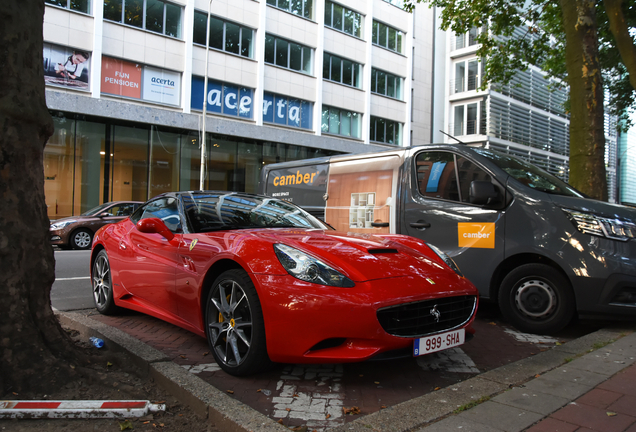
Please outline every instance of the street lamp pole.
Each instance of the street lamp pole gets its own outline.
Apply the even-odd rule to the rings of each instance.
[[[210,24],[211,6],[213,0],[209,0],[207,19],[206,36],[205,66],[203,99],[202,120],[202,131],[201,154],[200,159],[201,163],[200,168],[200,178],[199,189],[204,191],[204,186],[206,163],[206,121],[207,109],[208,67],[209,63],[208,59],[209,51]]]

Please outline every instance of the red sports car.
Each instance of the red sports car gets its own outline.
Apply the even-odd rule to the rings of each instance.
[[[273,198],[236,192],[196,191],[163,194],[147,202],[124,221],[103,227],[95,235],[91,260],[91,272],[95,305],[102,314],[113,314],[120,306],[149,314],[207,338],[216,362],[228,373],[239,376],[254,373],[271,362],[298,363],[352,362],[407,352],[412,357],[460,345],[472,336],[472,324],[478,303],[478,291],[460,272],[450,258],[434,247],[414,238],[400,235],[372,235],[338,232],[295,205]]]

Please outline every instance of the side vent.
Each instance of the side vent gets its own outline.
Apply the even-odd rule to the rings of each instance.
[[[399,253],[397,249],[389,248],[380,248],[376,249],[368,249],[368,252],[371,254],[386,254]]]

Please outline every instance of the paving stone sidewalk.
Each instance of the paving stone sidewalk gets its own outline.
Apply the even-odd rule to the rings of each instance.
[[[600,330],[527,358],[489,371],[429,394],[411,399],[330,429],[329,432],[363,432],[506,431],[593,431],[604,432],[623,431],[636,432],[636,349],[636,334],[633,324],[622,327]],[[234,431],[290,431],[283,426],[227,395],[175,363],[171,358],[120,330],[78,313],[58,313],[62,324],[78,330],[88,336],[99,335],[106,339],[111,346],[126,350],[147,367],[152,375],[176,396],[221,430]]]

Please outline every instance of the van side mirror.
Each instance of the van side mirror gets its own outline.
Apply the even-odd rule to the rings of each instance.
[[[483,205],[492,204],[498,201],[498,193],[496,187],[489,181],[478,181],[476,180],[471,182],[469,193],[469,202],[472,204]]]
[[[136,225],[137,229],[141,232],[151,234],[159,234],[165,238],[169,241],[173,239],[174,235],[168,228],[162,220],[158,218],[145,218],[139,220]]]

